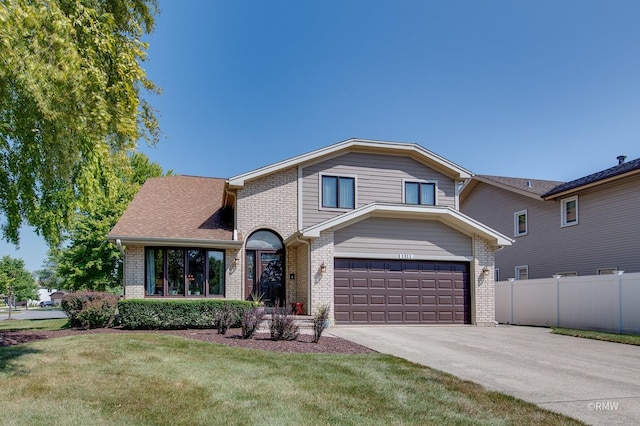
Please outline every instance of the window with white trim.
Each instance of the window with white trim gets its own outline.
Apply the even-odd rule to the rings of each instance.
[[[573,271],[571,272],[561,272],[554,275],[557,275],[563,277],[573,277],[578,276],[578,272],[577,271]]]
[[[494,280],[495,282],[499,282],[500,280],[500,272],[499,268],[494,268]]]
[[[514,236],[522,236],[527,235],[528,231],[527,210],[523,210],[518,212],[514,213]]]
[[[578,224],[578,196],[575,196],[567,198],[561,200],[561,220],[562,226],[570,226]]]
[[[528,279],[528,265],[525,265],[521,266],[516,266],[515,269],[515,279],[518,280],[524,280]]]
[[[355,209],[355,177],[322,175],[321,180],[321,208]]]
[[[614,267],[612,268],[598,268],[597,271],[597,275],[604,275],[613,274],[617,273],[618,269]]]
[[[420,181],[404,181],[404,201],[406,204],[423,205],[436,205],[436,192],[437,184],[436,182]]]

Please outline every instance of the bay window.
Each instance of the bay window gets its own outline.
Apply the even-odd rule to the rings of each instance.
[[[196,248],[148,247],[145,254],[145,296],[190,297],[201,297],[206,296],[215,297],[224,296],[225,284],[224,251],[220,250],[208,250]]]

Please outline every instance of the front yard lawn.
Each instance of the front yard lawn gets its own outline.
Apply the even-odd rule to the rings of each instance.
[[[59,330],[67,328],[69,320],[65,318],[63,319],[49,319],[43,320],[39,319],[29,320],[6,320],[0,321],[0,331],[21,330],[41,330],[45,331],[54,330]]]
[[[166,425],[259,424],[263,425],[392,424],[582,424],[577,421],[502,394],[486,391],[478,385],[390,356],[378,354],[354,355],[288,354],[234,348],[157,333],[131,333],[127,334],[91,334],[50,339],[19,345],[0,348],[0,393],[3,420],[14,425],[87,424],[98,425]]]

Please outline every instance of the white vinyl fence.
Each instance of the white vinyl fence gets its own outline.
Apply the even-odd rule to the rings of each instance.
[[[640,273],[567,277],[499,282],[495,283],[495,293],[496,321],[500,323],[522,325],[551,326],[622,333],[631,333],[640,334]]]

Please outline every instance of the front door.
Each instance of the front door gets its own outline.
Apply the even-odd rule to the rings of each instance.
[[[257,251],[247,251],[247,269],[246,273],[247,281],[247,298],[251,297],[251,293],[261,296],[266,306],[274,306],[278,301],[280,306],[284,305],[286,301],[285,285],[283,269],[283,253],[271,250],[265,251],[255,250]]]

